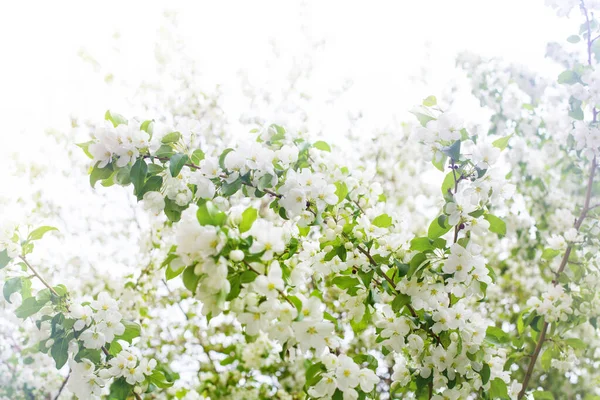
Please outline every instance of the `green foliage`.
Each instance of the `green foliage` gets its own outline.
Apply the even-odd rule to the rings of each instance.
[[[68,349],[69,341],[64,336],[60,338],[56,339],[51,349],[51,357],[55,360],[56,368],[59,369],[63,367],[67,361],[68,357]]]
[[[494,232],[500,236],[502,236],[506,235],[506,225],[504,221],[498,217],[495,216],[491,214],[485,214],[484,217],[489,223],[490,225],[490,231]]]
[[[197,216],[198,221],[201,225],[205,225],[222,226],[225,222],[227,217],[225,213],[221,211],[212,202],[208,201],[198,207]]]
[[[508,145],[510,139],[513,135],[512,134],[498,139],[497,139],[494,141],[492,143],[493,146],[500,149],[501,150],[505,150]]]
[[[11,259],[8,255],[7,249],[2,251],[0,251],[0,269],[2,269],[4,268],[10,263]]]
[[[126,400],[134,387],[126,382],[125,378],[121,377],[113,381],[110,387],[110,391],[108,397],[109,400]]]
[[[428,229],[428,233],[427,234],[429,239],[434,239],[438,238],[448,232],[453,227],[446,223],[446,216],[443,215],[432,221]]]
[[[508,343],[510,340],[510,336],[500,328],[493,326],[487,327],[485,340],[490,343],[500,345]]]
[[[392,222],[392,218],[388,215],[386,214],[382,214],[378,216],[372,221],[372,224],[378,227],[383,228],[387,228],[391,226],[393,221]]]
[[[200,276],[196,275],[194,272],[195,267],[193,266],[188,266],[183,272],[183,277],[182,275],[183,282],[185,287],[193,293],[195,293],[197,287],[200,279]]]
[[[248,207],[242,214],[242,220],[239,226],[239,230],[241,234],[250,230],[254,222],[257,218],[258,216],[258,212],[255,208],[251,207]]]
[[[113,166],[110,162],[109,164],[102,168],[99,168],[97,163],[92,169],[90,176],[90,185],[95,188],[95,184],[100,180],[103,181],[109,179],[112,175],[114,171]]]
[[[122,340],[127,342],[131,344],[133,339],[139,337],[141,333],[141,327],[139,324],[132,321],[122,320],[123,325],[125,326],[125,330],[123,334],[115,337],[115,340]]]
[[[138,195],[142,190],[145,183],[146,177],[148,170],[148,166],[143,158],[138,158],[131,168],[130,175],[130,179],[134,187],[134,194]]]
[[[184,165],[188,162],[189,158],[186,154],[178,153],[177,153],[172,156],[171,156],[170,160],[169,169],[172,177],[177,177],[179,174]]]
[[[28,241],[38,240],[42,238],[45,234],[46,233],[52,231],[58,231],[58,229],[54,227],[50,226],[42,226],[32,231],[28,236]]]
[[[336,189],[335,193],[338,197],[338,204],[342,202],[346,197],[348,194],[348,188],[345,182],[335,182]]]
[[[113,113],[109,110],[107,110],[105,114],[105,120],[112,122],[112,123],[115,127],[121,124],[127,124],[127,120],[121,115],[116,113]]]
[[[161,140],[161,142],[164,144],[169,144],[178,142],[181,138],[181,133],[179,132],[173,132],[166,134]]]
[[[580,81],[580,77],[579,76],[576,72],[569,70],[560,73],[557,80],[559,84],[566,84],[571,85]]]
[[[313,146],[314,147],[320,150],[324,151],[331,152],[331,148],[329,144],[323,141],[318,141],[314,143]]]
[[[427,107],[432,107],[436,105],[437,105],[437,100],[435,96],[431,95],[432,96],[429,96],[423,100],[422,104]]]

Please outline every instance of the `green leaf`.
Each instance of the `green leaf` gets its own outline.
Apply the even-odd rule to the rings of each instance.
[[[392,224],[392,219],[389,215],[385,214],[382,214],[378,216],[372,221],[372,224],[378,227],[382,228],[386,228],[391,226]]]
[[[418,112],[413,112],[411,111],[412,114],[416,116],[418,120],[423,127],[426,127],[427,123],[432,120],[433,120],[437,119],[431,116]]]
[[[242,220],[239,226],[239,230],[241,234],[250,230],[258,215],[258,211],[254,208],[252,207],[248,207],[242,214]]]
[[[338,276],[334,278],[333,277],[332,284],[342,289],[347,289],[355,287],[359,285],[360,281],[357,279],[350,276]]]
[[[543,250],[541,257],[543,259],[548,260],[552,259],[560,254],[560,251],[555,249],[547,248]]]
[[[125,326],[125,330],[123,334],[118,336],[115,336],[115,340],[122,340],[126,341],[131,344],[133,339],[139,337],[141,333],[141,326],[137,323],[132,321],[122,320],[123,325]]]
[[[242,180],[243,179],[239,178],[234,181],[230,183],[224,181],[221,186],[221,195],[225,197],[229,197],[236,193],[242,186]]]
[[[416,237],[411,240],[410,245],[410,249],[413,250],[421,252],[432,250],[436,249],[435,248],[430,241],[430,239],[426,237]]]
[[[140,130],[143,131],[147,132],[150,136],[152,136],[154,125],[154,121],[152,120],[147,120],[143,122],[140,127]]]
[[[481,377],[483,386],[484,385],[488,383],[491,373],[490,367],[489,364],[485,363],[484,363],[482,368],[479,373]]]
[[[437,105],[437,100],[435,96],[431,95],[432,96],[429,96],[423,100],[422,104],[427,107],[432,107],[436,105]]]
[[[486,335],[485,340],[494,344],[504,344],[510,342],[510,336],[500,328],[493,326],[489,326],[486,331]]]
[[[208,201],[200,206],[197,211],[197,219],[201,225],[207,225],[220,226],[224,224],[226,220],[226,214],[218,209],[212,202]]]
[[[109,163],[103,168],[99,168],[97,163],[93,168],[90,174],[90,184],[93,188],[97,182],[97,181],[106,179],[110,178],[113,173],[113,166]]]
[[[442,153],[441,152],[442,158],[441,156],[439,160],[436,160],[435,157],[432,161],[432,164],[439,170],[443,172],[444,172],[445,168],[444,169],[448,156]]]
[[[170,163],[169,167],[171,174],[172,177],[177,177],[179,174],[184,165],[186,164],[189,159],[187,155],[185,154],[179,153],[175,153],[170,159]]]
[[[572,96],[569,99],[569,111],[568,115],[572,118],[578,120],[583,120],[584,116],[584,114],[581,105],[582,107],[582,101]]]
[[[536,400],[554,400],[554,397],[552,393],[548,391],[537,391],[533,392],[533,398]]]
[[[148,378],[151,383],[162,389],[169,388],[169,387],[173,386],[173,382],[169,382],[162,371],[154,370],[152,374]]]
[[[5,298],[7,302],[11,303],[10,298],[11,295],[16,292],[20,291],[22,287],[22,279],[26,279],[24,278],[19,277],[15,277],[10,279],[9,279],[4,283],[3,292],[4,298]]]
[[[55,362],[57,369],[61,369],[65,364],[68,358],[68,350],[69,340],[63,337],[61,337],[55,341],[50,351],[51,355]]]
[[[112,341],[109,346],[109,352],[112,356],[116,356],[122,351],[122,347],[120,343],[116,339]]]
[[[188,266],[184,271],[182,276],[183,282],[185,287],[193,293],[195,293],[198,283],[200,279],[200,276],[196,275],[194,272],[195,267],[193,266]]]
[[[93,160],[94,157],[93,156],[89,151],[89,145],[90,145],[96,142],[94,140],[90,140],[90,141],[83,143],[77,143],[76,145],[82,149],[85,155],[89,158]]]
[[[579,75],[573,71],[569,70],[562,72],[558,77],[558,83],[561,84],[566,84],[571,85],[579,81]]]
[[[578,338],[569,338],[565,340],[565,343],[569,346],[575,349],[585,349],[588,347],[583,340],[582,340]]]
[[[338,197],[338,204],[342,202],[346,197],[349,191],[347,186],[345,182],[337,182],[335,183],[336,189],[335,193]]]
[[[428,229],[428,231],[427,235],[429,239],[435,239],[442,236],[443,235],[449,231],[452,227],[452,226],[444,224],[443,227],[440,223],[440,219],[438,216],[438,218],[432,221]],[[445,223],[445,216],[444,215],[442,219]]]
[[[166,216],[168,217],[170,221],[175,222],[179,221],[181,217],[181,213],[185,208],[178,205],[172,200],[167,197],[165,197],[165,206],[164,211]]]
[[[201,149],[197,149],[193,151],[191,158],[191,162],[195,165],[199,165],[200,161],[201,161],[205,158],[205,154]]]
[[[396,297],[394,299],[392,303],[392,307],[393,311],[398,312],[405,306],[408,304],[410,304],[411,300],[410,296],[402,293],[398,293]]]
[[[457,140],[450,146],[442,148],[442,152],[449,157],[454,161],[455,161],[459,160],[460,156],[461,141]]]
[[[500,378],[496,378],[491,381],[489,393],[489,399],[508,399],[509,397],[506,383]]]
[[[148,168],[146,163],[143,158],[139,158],[133,165],[130,172],[130,177],[131,181],[134,186],[134,191],[137,195],[142,189],[144,185],[147,173]]]
[[[154,191],[158,191],[162,188],[163,180],[162,176],[154,175],[156,176],[151,176],[145,183],[141,191],[140,190],[137,196],[138,200],[142,199],[144,194],[148,192]]]
[[[4,268],[10,263],[11,259],[8,255],[8,253],[6,249],[2,251],[0,251],[0,269],[2,269]]]
[[[119,168],[114,178],[118,184],[124,186],[129,185],[131,182],[130,176],[131,168],[132,167],[126,166],[122,168]],[[155,164],[150,164],[153,165]]]
[[[512,136],[512,134],[498,139],[497,139],[494,141],[492,143],[493,146],[500,149],[500,150],[504,150],[508,145],[509,141]]]
[[[235,150],[231,148],[228,148],[224,150],[219,157],[219,165],[221,169],[226,170],[227,170],[224,163],[226,156],[231,152]]]
[[[260,191],[264,191],[265,188],[271,188],[273,185],[272,178],[273,180],[273,175],[269,174],[265,174],[259,179],[257,187]]]
[[[487,214],[483,216],[490,224],[490,231],[491,231],[501,236],[507,235],[506,234],[506,225],[504,221],[498,217],[495,216],[491,214]]]
[[[311,387],[315,385],[320,381],[322,372],[326,372],[326,369],[322,362],[316,363],[311,363],[307,369],[305,375],[305,383],[306,381],[305,387]]]
[[[165,144],[173,143],[178,142],[181,137],[181,133],[179,132],[171,132],[164,136],[161,140],[162,143]]]
[[[324,151],[331,152],[331,148],[328,143],[327,143],[323,141],[318,141],[314,143],[313,146],[314,147],[320,150]]]
[[[114,127],[115,127],[121,124],[127,124],[127,120],[121,115],[119,114],[113,113],[109,110],[107,110],[105,114],[105,120],[111,121]]]
[[[21,305],[15,310],[15,315],[19,318],[24,319],[36,313],[43,307],[45,303],[38,302],[35,297],[30,297],[23,300]]]
[[[568,37],[567,40],[570,43],[578,43],[580,40],[581,39],[579,35],[572,35]]]
[[[109,400],[126,400],[134,387],[126,382],[125,378],[121,377],[113,381],[110,387],[110,391],[108,397]]]
[[[28,236],[28,241],[37,240],[41,239],[44,235],[46,233],[50,231],[58,231],[58,229],[54,227],[50,226],[42,226],[32,231]]]
[[[176,269],[173,269],[171,265],[168,265],[165,271],[165,277],[167,281],[172,279],[178,276],[184,271],[185,267],[186,266],[182,266]]]
[[[451,171],[445,177],[441,187],[442,194],[445,195],[451,193],[455,186],[455,172]]]
[[[164,158],[170,158],[175,152],[171,146],[167,144],[162,144],[159,148],[154,155],[157,157]]]

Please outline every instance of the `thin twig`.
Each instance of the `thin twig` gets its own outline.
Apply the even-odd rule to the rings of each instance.
[[[49,285],[47,281],[42,277],[41,276],[26,259],[22,254],[20,258],[33,273],[55,296],[60,297],[60,296],[53,287]]]
[[[189,321],[189,317],[188,315],[182,307],[180,303],[178,301],[177,303],[178,307],[187,320]],[[172,292],[167,283],[163,278],[161,281],[163,281],[162,282],[166,288],[170,295],[172,295],[173,292]]]
[[[69,372],[65,379],[63,381],[55,397],[54,396],[54,400],[58,400],[58,399],[66,385],[66,384],[70,377],[71,371],[70,369]]]

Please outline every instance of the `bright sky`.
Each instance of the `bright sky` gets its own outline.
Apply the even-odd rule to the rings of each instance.
[[[189,55],[200,60],[203,73],[212,82],[224,84],[228,91],[227,104],[234,113],[240,91],[239,84],[231,85],[239,69],[247,69],[257,82],[263,82],[269,73],[263,62],[272,52],[269,39],[276,39],[281,54],[301,60],[307,47],[301,28],[314,40],[325,39],[325,46],[315,57],[314,86],[308,89],[315,98],[327,96],[326,89],[341,86],[346,78],[353,79],[354,85],[339,107],[352,112],[361,108],[372,121],[388,120],[395,115],[402,115],[416,102],[430,94],[439,94],[453,74],[454,55],[463,49],[490,56],[498,56],[535,68],[544,69],[545,43],[550,40],[564,40],[576,26],[574,21],[569,27],[539,0],[434,0],[430,1],[313,1],[299,2],[277,1],[162,2],[118,1],[89,2],[73,1],[49,2],[14,1],[0,5],[0,44],[3,54],[0,70],[0,113],[3,117],[2,144],[16,145],[16,133],[27,141],[48,127],[65,128],[71,113],[81,116],[102,118],[104,111],[109,108],[126,115],[128,106],[119,83],[109,88],[90,64],[83,64],[77,50],[84,49],[101,63],[100,74],[118,71],[118,81],[135,87],[136,81],[153,75],[153,50],[163,9],[180,11],[180,31],[185,38]],[[429,78],[425,85],[416,85],[410,77],[420,77],[422,68],[427,69]],[[115,31],[120,35],[117,43],[113,38]],[[116,42],[121,53],[113,52]],[[336,135],[334,128],[325,135]],[[333,127],[336,116],[331,115]]]

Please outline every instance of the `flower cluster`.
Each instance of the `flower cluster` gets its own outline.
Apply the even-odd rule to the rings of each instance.
[[[81,332],[80,338],[83,342],[85,347],[91,349],[99,349],[107,343],[111,343],[115,337],[123,334],[126,328],[121,321],[122,317],[118,310],[118,305],[117,301],[111,298],[106,292],[102,292],[97,297],[90,305],[73,304],[70,308],[70,315],[75,321],[73,328],[77,332]]]
[[[533,297],[528,300],[527,305],[528,306],[536,310],[538,314],[543,315],[547,322],[566,321],[573,312],[572,306],[573,300],[561,285],[553,285],[545,291],[541,297],[541,299],[537,297]]]
[[[148,148],[149,144],[149,136],[147,132],[141,130],[139,123],[121,124],[115,126],[112,122],[107,120],[96,130],[95,135],[97,140],[89,145],[88,150],[93,157],[94,162],[101,168],[114,161],[118,167],[123,167],[135,161],[142,150]]]
[[[321,361],[326,370],[318,384],[309,390],[309,395],[317,399],[327,399],[332,398],[337,389],[343,393],[343,399],[354,400],[358,399],[358,394],[355,388],[359,386],[363,392],[368,393],[372,391],[379,380],[376,374],[370,368],[362,368],[351,358],[344,354],[337,356],[335,354],[327,353],[321,357]]]

